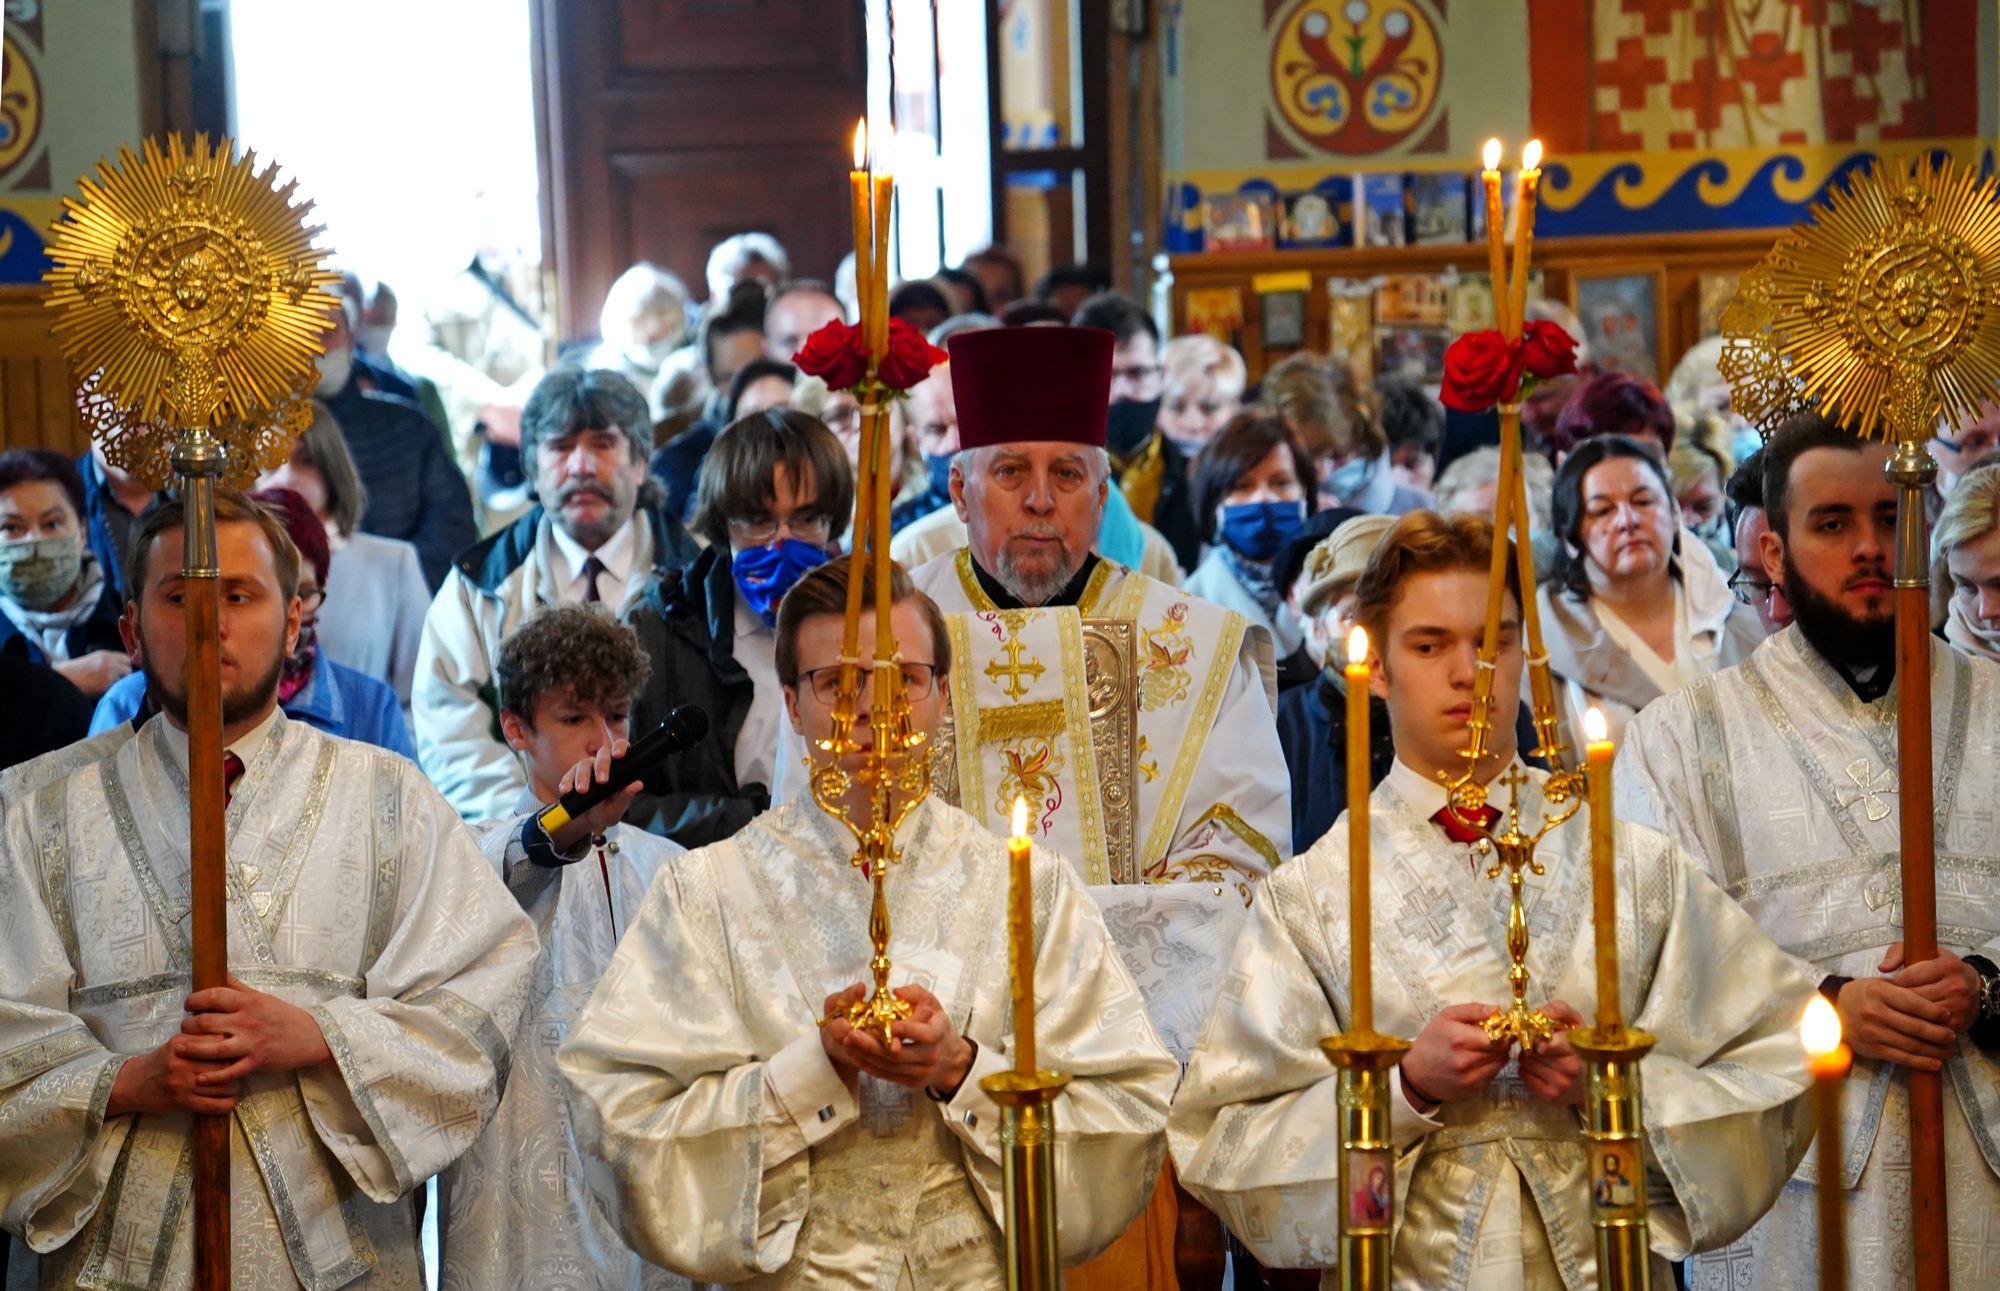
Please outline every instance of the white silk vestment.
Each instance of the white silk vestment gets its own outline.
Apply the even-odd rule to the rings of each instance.
[[[870,885],[851,861],[854,840],[838,822],[808,801],[773,808],[729,840],[689,852],[662,870],[560,1057],[582,1148],[605,1159],[617,1181],[626,1236],[640,1255],[695,1279],[758,1288],[1002,1288],[1000,1112],[978,1081],[1011,1065],[1006,845],[958,810],[927,798],[898,832],[903,859],[887,871],[893,985],[924,984],[979,1052],[950,1103],[862,1074],[854,1097],[824,1054],[817,1025],[826,997],[868,977]],[[1116,1239],[1151,1196],[1165,1152],[1164,1119],[1177,1073],[1081,884],[1059,858],[1039,850],[1033,858],[1038,1062],[1075,1077],[1055,1106],[1056,1178],[1064,1262],[1086,1259]]]
[[[1663,1261],[1732,1241],[1769,1205],[1798,1156],[1792,1124],[1808,1081],[1793,1028],[1814,984],[1666,837],[1624,824],[1618,830],[1618,927],[1625,1017],[1659,1039],[1643,1068],[1654,1286],[1673,1285]],[[1171,1113],[1169,1135],[1180,1180],[1269,1266],[1330,1269],[1337,1263],[1339,1138],[1335,1072],[1317,1044],[1349,1024],[1348,832],[1343,822],[1264,883]],[[1514,1058],[1481,1095],[1419,1116],[1397,1084],[1391,1091],[1398,1224],[1392,1254],[1393,1286],[1428,1291],[1582,1291],[1597,1286],[1581,1113],[1531,1097]],[[1412,1040],[1448,1004],[1507,1001],[1507,882],[1473,873],[1471,847],[1452,843],[1430,818],[1445,794],[1400,763],[1372,796],[1372,915],[1376,1029]],[[1587,821],[1579,816],[1547,836],[1537,854],[1547,873],[1526,876],[1531,1007],[1562,999],[1590,1019],[1596,1006]],[[1537,820],[1539,795],[1523,790],[1524,814]]]
[[[1617,763],[1618,811],[1670,831],[1777,942],[1824,974],[1874,978],[1887,948],[1901,939],[1896,692],[1865,704],[1795,627],[1767,640],[1749,660],[1657,701],[1632,722]],[[2000,775],[2000,669],[1933,641],[1933,746],[1938,940],[1943,949],[2000,960]],[[1847,1232],[1851,1285],[1884,1289],[1911,1286],[1907,1080],[1893,1063],[1857,1057],[1843,1092],[1841,1184],[1849,1193]],[[1962,1035],[1945,1071],[1945,1140],[1954,1286],[2000,1286],[2000,1061]],[[1766,1218],[1742,1242],[1703,1260],[1697,1285],[1717,1291],[1790,1291],[1817,1286],[1816,1183],[1820,1176],[1816,1150]]]
[[[684,851],[678,844],[620,823],[582,859],[556,868],[532,862],[520,840],[524,814],[474,827],[482,847],[533,922],[542,946],[514,1044],[515,1059],[502,1103],[480,1138],[440,1179],[440,1285],[448,1291],[671,1290],[687,1287],[685,1279],[639,1260],[618,1235],[616,1217],[605,1213],[605,1198],[593,1193],[587,1178],[604,1173],[601,1163],[586,1163],[577,1147],[556,1054],[611,960],[619,936],[630,927],[658,870]]]
[[[233,1285],[238,1288],[418,1288],[422,1280],[409,1192],[467,1148],[497,1104],[536,949],[532,927],[454,813],[406,759],[289,721],[278,712],[265,729],[227,808],[229,967],[242,983],[311,1010],[333,1054],[333,1066],[246,1079],[232,1121]],[[190,983],[185,741],[157,716],[135,735],[125,725],[5,782],[0,891],[0,1221],[40,1255],[42,1286],[185,1288],[191,1280],[192,1212],[188,1115],[104,1115],[123,1058],[152,1050],[179,1031]]]
[[[1184,1063],[1208,1014],[1223,965],[1257,880],[1277,867],[1290,844],[1289,781],[1275,723],[1275,674],[1269,634],[1241,616],[1102,558],[1076,606],[1000,612],[980,588],[965,547],[920,567],[911,577],[947,613],[955,650],[950,684],[958,743],[961,799],[967,811],[996,833],[1009,833],[1013,796],[1023,791],[1034,806],[1030,834],[1067,858],[1090,888],[1170,1050]],[[1114,883],[1109,870],[1101,799],[1104,779],[1093,758],[1080,638],[1082,617],[1125,619],[1135,624],[1138,747],[1134,823],[1137,883]],[[1057,713],[1053,727],[1017,720],[1034,708]]]

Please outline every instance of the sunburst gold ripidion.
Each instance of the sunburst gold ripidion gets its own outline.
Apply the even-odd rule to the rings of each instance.
[[[225,482],[241,484],[279,462],[309,417],[320,338],[340,300],[330,290],[339,280],[310,243],[323,229],[309,222],[310,203],[293,204],[294,182],[277,187],[275,165],[258,170],[254,152],[236,158],[233,141],[196,136],[191,146],[171,135],[164,149],[148,138],[138,159],[121,149],[119,169],[100,161],[97,180],[82,179],[83,200],[65,199],[65,216],[51,228],[48,305],[61,312],[52,329],[65,348],[85,416],[113,461],[159,488],[168,485],[168,454],[173,440],[190,428],[207,427],[228,446]]]
[[[1938,418],[1973,414],[2000,382],[2000,213],[1995,181],[1950,160],[1880,159],[1814,206],[1812,223],[1797,226],[1768,259],[1770,328],[1800,396],[1857,433],[1918,445],[1932,437]]]

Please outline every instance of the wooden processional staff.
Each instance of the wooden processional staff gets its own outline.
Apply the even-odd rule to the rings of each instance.
[[[191,148],[178,136],[144,143],[141,159],[121,150],[119,170],[103,162],[52,228],[45,282],[85,421],[110,461],[156,489],[178,487],[186,510],[183,562],[188,710],[192,984],[194,991],[225,986],[228,970],[218,565],[214,505],[216,485],[246,485],[286,459],[292,442],[309,422],[321,336],[339,305],[336,273],[322,269],[308,203],[292,203],[295,184],[277,185],[275,165],[257,171],[254,153],[236,159],[234,142],[195,137]],[[193,1118],[194,1284],[200,1291],[225,1291],[230,1284],[230,1117],[200,1114]]]
[[[1899,491],[1895,571],[1899,826],[1905,963],[1914,964],[1938,955],[1935,865],[1928,531],[1924,498],[1939,469],[1926,446],[1942,419],[1972,416],[2000,383],[2000,200],[1995,181],[1950,159],[1884,159],[1828,188],[1825,198],[1742,281],[1737,299],[1725,314],[1722,371],[1731,382],[1734,407],[1768,435],[1789,415],[1812,408],[1859,435],[1888,438],[1896,447],[1885,473]],[[1949,1287],[1941,1073],[1909,1070],[1915,1285],[1934,1291]]]

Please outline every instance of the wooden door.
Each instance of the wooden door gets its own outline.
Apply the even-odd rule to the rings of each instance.
[[[854,123],[865,111],[866,60],[862,0],[535,0],[533,33],[545,259],[556,275],[558,318],[564,339],[594,335],[603,297],[615,277],[636,260],[648,259],[679,274],[696,299],[706,296],[705,265],[710,248],[732,233],[759,230],[773,234],[791,255],[793,275],[828,279],[852,244],[847,179]]]

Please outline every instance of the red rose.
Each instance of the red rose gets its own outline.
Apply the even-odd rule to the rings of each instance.
[[[810,335],[792,359],[801,372],[823,378],[830,390],[850,389],[865,378],[869,353],[862,329],[835,318]]]
[[[1568,332],[1554,321],[1543,319],[1526,323],[1520,344],[1522,365],[1527,373],[1539,379],[1546,379],[1574,373],[1576,369],[1575,357],[1576,341]]]
[[[879,364],[877,378],[883,386],[895,391],[906,391],[923,381],[932,368],[948,359],[947,352],[930,344],[921,331],[901,319],[891,319],[886,355]]]
[[[1446,350],[1440,399],[1447,407],[1464,412],[1480,412],[1497,404],[1517,393],[1521,369],[1519,349],[1509,345],[1498,330],[1489,329],[1463,335]]]

